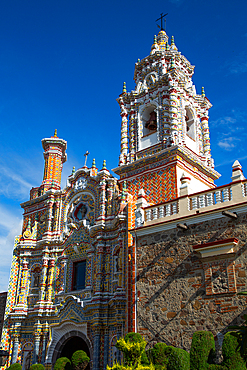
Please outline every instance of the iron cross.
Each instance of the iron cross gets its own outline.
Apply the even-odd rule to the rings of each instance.
[[[88,152],[90,151],[86,151],[85,155],[84,153],[85,158],[85,162],[84,167],[86,167],[87,158],[90,153]]]
[[[156,22],[160,20],[161,20],[161,26],[157,26],[161,28],[161,30],[165,30],[163,28],[163,18],[167,16],[165,15],[168,15],[168,13],[167,13],[163,15],[163,13],[161,13],[161,17],[156,20]],[[166,27],[166,18],[165,20],[165,29]]]

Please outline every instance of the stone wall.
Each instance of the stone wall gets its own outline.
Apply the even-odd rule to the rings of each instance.
[[[5,309],[7,296],[7,292],[4,292],[0,293],[0,337],[1,339],[2,331],[2,330],[4,318]]]
[[[212,213],[211,220],[189,225],[187,230],[182,230],[176,227],[167,231],[152,234],[151,230],[144,236],[139,236],[136,242],[137,246],[136,264],[137,272],[137,331],[143,335],[150,345],[162,341],[189,350],[193,333],[199,330],[208,330],[212,331],[218,344],[222,341],[227,326],[241,323],[247,310],[247,298],[236,295],[236,291],[242,291],[247,290],[246,284],[247,264],[247,245],[246,241],[247,229],[247,217],[244,213],[235,220],[223,216],[215,221]],[[193,250],[193,246],[220,240],[226,240],[230,238],[238,238],[236,253],[231,253],[203,258]]]

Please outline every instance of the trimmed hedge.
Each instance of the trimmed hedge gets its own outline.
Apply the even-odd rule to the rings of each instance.
[[[32,366],[31,364],[30,370],[45,370],[45,369],[44,365],[40,364],[33,364]]]
[[[79,350],[75,352],[74,352],[72,356],[71,360],[73,367],[77,370],[84,370],[87,366],[88,362],[89,364],[90,359],[87,355],[83,350]]]
[[[71,361],[66,357],[62,357],[60,358],[56,361],[56,362],[54,366],[54,370],[72,370],[72,368]]]
[[[231,336],[231,332],[226,333],[223,340],[222,348],[223,360],[221,365],[213,364],[213,360],[215,356],[215,344],[213,335],[211,332],[202,331],[196,332],[193,335],[190,353],[190,370],[218,370],[247,370],[245,363],[240,354],[239,350],[237,349],[238,345],[237,338],[232,335]]]
[[[133,370],[133,367],[126,366],[124,365],[120,365],[119,363],[115,363],[112,367],[107,366],[106,370]],[[155,368],[152,364],[148,366],[144,366],[140,365],[134,369],[139,370],[155,370]]]
[[[13,363],[15,364],[11,364],[7,370],[22,370],[22,365],[19,363]]]
[[[232,335],[231,336],[231,332],[227,332],[229,333],[226,333],[223,340],[222,349],[223,358],[224,358],[222,365],[224,365],[230,370],[246,370],[246,366],[244,361],[240,354],[239,350],[237,350],[238,345],[238,341],[237,338]]]
[[[208,364],[213,363],[213,360],[215,356],[215,343],[214,338],[212,333],[207,331],[198,331],[193,334],[191,347],[190,352],[190,370],[205,370],[209,369]]]
[[[170,348],[167,350],[168,354],[167,358],[168,358],[167,370],[178,370],[176,369],[185,370],[190,370],[190,356],[188,352],[182,349],[170,346],[167,346]]]
[[[168,346],[164,343],[156,343],[153,348],[150,349],[148,353],[150,354],[151,360],[155,367],[155,369],[160,370],[162,369],[165,370],[167,369],[168,360],[167,355],[167,350]]]

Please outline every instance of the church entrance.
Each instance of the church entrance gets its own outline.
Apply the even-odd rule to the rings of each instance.
[[[70,359],[71,361],[71,358],[74,352],[78,350],[82,350],[87,353],[87,354],[90,358],[90,353],[87,345],[83,339],[79,337],[75,336],[75,337],[70,338],[65,344],[61,351],[60,357],[66,357]]]
[[[71,331],[63,336],[59,341],[56,346],[53,352],[52,361],[52,363],[53,367],[57,359],[62,357],[66,357],[71,360],[73,353],[77,351],[78,350],[83,350],[87,354],[91,361],[89,363],[86,368],[86,370],[90,370],[90,364],[92,360],[92,349],[88,339],[87,338],[84,334],[78,331]]]

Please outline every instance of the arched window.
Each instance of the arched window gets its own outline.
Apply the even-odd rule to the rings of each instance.
[[[191,139],[195,140],[195,122],[194,117],[190,108],[186,107],[186,113],[185,117],[186,127],[186,133]]]
[[[143,135],[144,136],[155,133],[157,130],[157,114],[153,106],[149,106],[143,111],[142,116]]]

